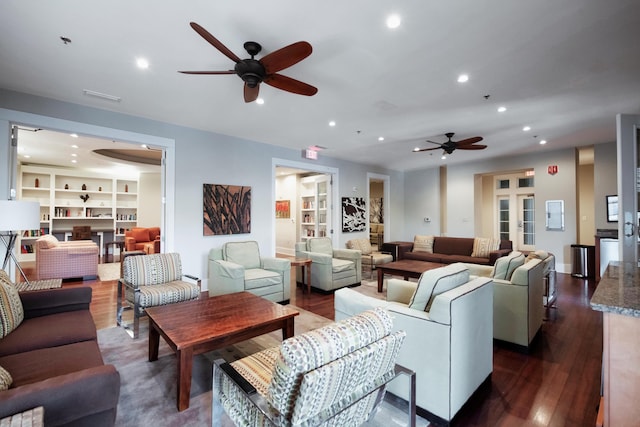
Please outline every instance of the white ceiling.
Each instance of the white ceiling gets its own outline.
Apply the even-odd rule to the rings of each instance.
[[[71,1],[3,0],[0,5],[0,87],[296,149],[314,145],[328,147],[321,155],[405,170],[505,155],[526,153],[615,141],[615,114],[640,112],[640,10],[638,0],[545,0],[529,1],[495,0],[407,1],[369,0],[300,2],[292,0],[252,1],[241,2],[200,0],[186,2],[141,0]],[[177,70],[228,70],[234,63],[205,41],[188,24],[195,20],[241,58],[248,57],[242,46],[249,39],[263,44],[261,56],[301,39],[313,45],[313,55],[280,73],[318,87],[317,95],[309,97],[291,94],[262,84],[260,94],[266,104],[244,103],[241,80],[233,75],[183,75]],[[455,151],[446,161],[440,160],[440,151],[412,153],[414,146],[427,147],[426,139],[445,142],[445,132],[456,132],[454,140],[481,135],[488,149],[480,151]],[[401,15],[402,25],[393,31],[385,28],[385,18],[391,12]],[[120,103],[84,95],[86,89],[121,97]],[[150,62],[149,70],[136,69],[135,60],[142,55]],[[460,72],[469,74],[469,82],[460,85],[456,80]],[[60,36],[71,38],[71,44],[62,43]],[[502,104],[508,108],[503,114],[496,111]],[[537,143],[540,138],[549,141],[544,147]],[[336,120],[336,127],[328,127],[329,120]]]

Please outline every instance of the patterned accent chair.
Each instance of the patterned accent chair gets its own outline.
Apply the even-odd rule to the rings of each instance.
[[[52,235],[45,235],[38,238],[35,243],[36,261],[36,280],[53,279],[61,279],[82,277],[83,278],[97,278],[99,257],[99,248],[97,244],[90,240],[85,240],[62,242]]]
[[[288,259],[261,256],[257,241],[245,241],[243,242],[227,242],[220,248],[211,249],[208,258],[208,282],[209,296],[213,296],[246,291],[275,302],[282,302],[290,299],[290,285],[291,263]]]
[[[157,254],[132,256],[124,258],[122,277],[118,282],[117,295],[117,311],[116,316],[117,324],[123,326],[134,339],[139,336],[139,318],[145,314],[145,308],[181,302],[199,298],[201,290],[201,280],[195,276],[183,275],[180,257],[178,253]],[[133,313],[133,326],[123,323],[122,314],[125,309],[131,309]],[[182,279],[186,278],[195,283],[186,282]]]
[[[352,239],[346,242],[347,249],[361,250],[361,262],[363,267],[368,266],[370,273],[370,278],[372,278],[373,271],[377,265],[388,263],[393,261],[393,257],[391,253],[388,252],[374,251],[369,240],[365,238],[358,239]]]
[[[409,374],[415,388],[415,373],[394,364],[406,334],[401,331],[391,333],[392,317],[386,310],[375,309],[327,326],[287,339],[278,347],[267,349],[229,364],[220,359],[215,361],[213,371],[213,425],[220,425],[223,409],[236,425],[251,426],[279,426],[290,425],[355,426],[367,421],[382,399],[388,382],[400,373]],[[410,425],[415,425],[415,404],[410,404]]]
[[[305,242],[299,242],[295,244],[295,253],[296,257],[307,258],[312,260],[311,274],[311,286],[327,291],[332,291],[344,287],[361,283],[362,268],[361,253],[359,250],[346,249],[333,249],[331,239],[327,237],[308,238]],[[306,277],[302,277],[301,269],[297,270],[297,281],[306,284]]]

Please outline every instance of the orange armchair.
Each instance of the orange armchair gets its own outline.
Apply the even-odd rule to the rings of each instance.
[[[125,251],[143,251],[147,254],[160,253],[160,227],[155,227],[143,228],[139,227],[135,227],[130,230],[125,231]]]

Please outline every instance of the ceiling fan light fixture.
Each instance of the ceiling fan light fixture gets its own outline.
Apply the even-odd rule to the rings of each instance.
[[[468,82],[469,78],[470,77],[466,74],[460,74],[457,79],[457,82],[462,83]]]
[[[392,14],[387,17],[386,22],[386,26],[390,29],[394,29],[399,27],[401,23],[401,17],[397,14]]]
[[[502,113],[506,111],[508,109],[504,106],[499,106],[501,107],[498,107],[497,111],[500,113]]]

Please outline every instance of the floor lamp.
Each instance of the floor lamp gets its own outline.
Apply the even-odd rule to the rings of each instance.
[[[19,231],[26,230],[35,230],[40,229],[40,206],[38,202],[11,200],[0,200],[0,232],[8,232],[5,234],[0,234],[0,238],[6,246],[6,252],[2,268],[5,270],[10,256],[27,284],[29,282],[13,252],[14,247]]]

